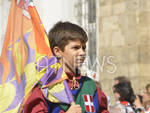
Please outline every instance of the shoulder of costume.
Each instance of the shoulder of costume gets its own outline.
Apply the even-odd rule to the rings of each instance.
[[[91,78],[87,76],[82,76],[83,79],[84,77],[84,79],[92,81],[96,84],[95,81]]]

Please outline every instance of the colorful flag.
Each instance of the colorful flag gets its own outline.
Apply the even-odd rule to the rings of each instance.
[[[12,1],[8,18],[8,21],[6,33],[3,46],[2,51],[0,58],[0,113],[17,113],[23,104],[35,85],[38,83],[42,85],[42,89],[46,98],[53,102],[72,103],[73,99],[71,92],[65,80],[67,77],[63,71],[58,61],[52,54],[49,44],[48,39],[41,21],[36,10],[36,9],[31,0],[22,0],[18,1],[16,0],[12,0]]]

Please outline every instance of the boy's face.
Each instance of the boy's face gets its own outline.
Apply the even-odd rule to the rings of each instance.
[[[82,44],[80,40],[76,40],[74,41],[69,41],[69,43],[65,46],[64,51],[61,51],[61,55],[62,59],[61,57],[60,62],[64,70],[64,71],[69,72],[71,72],[75,69],[81,67],[85,59],[86,53],[85,48],[86,50],[86,43]]]

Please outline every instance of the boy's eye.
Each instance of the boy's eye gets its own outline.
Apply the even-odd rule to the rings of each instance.
[[[81,47],[75,46],[74,45],[73,49],[79,49]]]
[[[86,50],[86,46],[83,46],[82,49],[85,50]]]
[[[81,46],[83,47],[79,46],[73,46],[72,48],[76,50],[80,49],[81,47],[83,51],[84,50],[85,51],[86,50],[86,46]]]

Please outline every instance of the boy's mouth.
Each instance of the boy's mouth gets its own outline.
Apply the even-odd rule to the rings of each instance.
[[[77,58],[76,63],[83,63],[84,61],[84,59],[78,59]]]

